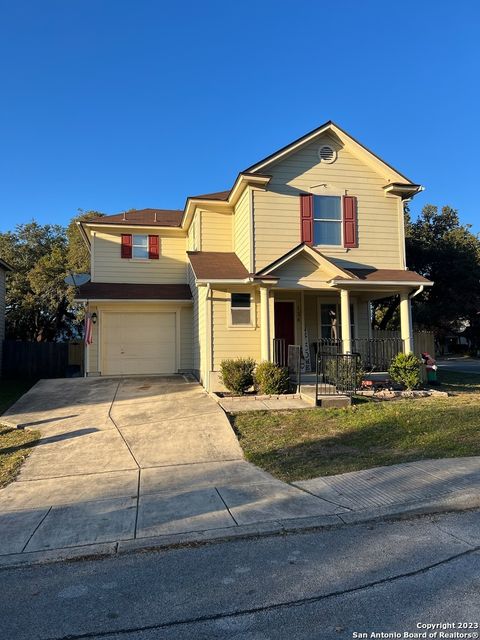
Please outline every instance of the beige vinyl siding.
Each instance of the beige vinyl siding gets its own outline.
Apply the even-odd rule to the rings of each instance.
[[[293,284],[303,287],[328,288],[326,283],[333,277],[337,276],[338,272],[331,267],[328,263],[325,266],[314,262],[304,255],[299,255],[284,265],[275,270],[272,275],[279,278],[279,286],[283,286],[287,287]]]
[[[186,283],[187,274],[186,237],[182,236],[160,234],[160,255],[158,260],[149,260],[121,259],[121,233],[114,232],[96,231],[93,243],[93,274],[92,281],[99,282],[142,283],[152,283],[173,284]],[[148,234],[148,231],[136,229],[127,229],[124,233],[141,234]]]
[[[249,272],[251,267],[250,263],[251,245],[251,232],[250,227],[251,223],[250,210],[250,198],[251,188],[247,187],[236,204],[234,212],[234,251],[247,269]]]
[[[193,309],[192,305],[187,307],[182,307],[180,313],[180,370],[185,371],[193,371]]]
[[[191,265],[188,265],[188,280],[192,294],[193,303],[192,308],[192,367],[195,374],[199,379],[201,367],[200,360],[200,342],[201,338],[200,329],[200,301],[199,290],[195,283],[193,272]]]
[[[227,252],[232,251],[232,219],[233,217],[231,212],[225,212],[202,210],[200,214],[201,228],[201,251],[216,251]]]
[[[213,370],[218,371],[222,360],[227,358],[246,357],[253,357],[257,362],[261,359],[260,327],[260,299],[259,292],[252,289],[242,288],[235,288],[235,292],[248,291],[252,293],[252,301],[255,301],[255,326],[251,328],[236,328],[228,326],[230,306],[230,292],[216,290],[212,290],[212,324]]]
[[[195,251],[199,249],[200,234],[199,231],[199,213],[197,212],[194,216],[188,230],[187,237],[187,247],[189,251]]]
[[[1,373],[2,361],[2,345],[5,335],[5,306],[6,284],[6,274],[4,270],[0,267],[0,371]]]
[[[367,265],[379,268],[403,268],[400,210],[397,197],[386,197],[382,188],[387,182],[387,177],[379,174],[340,145],[326,138],[308,146],[270,168],[269,172],[272,176],[266,192],[254,190],[255,246],[257,271],[285,253],[301,241],[299,193],[304,192],[331,195],[347,194],[357,196],[358,208],[358,237],[359,247],[347,251],[342,248],[319,248],[325,255],[335,258],[340,265]],[[336,148],[338,153],[337,160],[332,164],[319,163],[317,152],[321,144],[330,144]],[[322,189],[321,184],[327,184],[328,190]]]

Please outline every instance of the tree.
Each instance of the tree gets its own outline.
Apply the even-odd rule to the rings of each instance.
[[[470,225],[462,225],[459,218],[458,211],[449,206],[445,206],[439,211],[435,205],[426,205],[417,220],[411,221],[408,209],[405,214],[407,264],[410,269],[417,272],[436,283],[414,299],[414,319],[416,324],[422,328],[434,330],[437,338],[441,340],[446,334],[464,327],[467,323],[472,328],[478,326],[478,311],[480,311],[480,239],[470,231]],[[376,313],[376,325],[385,328],[395,322],[398,315],[398,299],[390,299],[377,304]]]
[[[0,256],[13,266],[13,271],[7,275],[6,298],[6,338],[33,341],[53,341],[78,337],[81,331],[82,314],[78,313],[74,301],[75,292],[74,287],[66,285],[64,279],[71,272],[89,272],[89,259],[88,250],[78,230],[77,220],[102,215],[95,212],[83,212],[74,218],[67,229],[59,225],[40,225],[34,221],[16,227],[15,231],[0,234]]]

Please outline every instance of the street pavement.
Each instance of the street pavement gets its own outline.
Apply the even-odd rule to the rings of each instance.
[[[444,359],[438,359],[437,364],[440,370],[455,371],[465,373],[480,374],[480,359],[463,357],[451,357]]]
[[[357,637],[370,637],[370,632],[385,633],[424,632],[427,624],[455,625],[479,623],[480,511],[472,511],[393,522],[345,526],[339,529],[225,542],[153,552],[132,553],[111,558],[59,563],[1,570],[2,596],[0,600],[1,636],[7,640],[99,640],[106,638],[117,640],[294,640],[341,640]]]

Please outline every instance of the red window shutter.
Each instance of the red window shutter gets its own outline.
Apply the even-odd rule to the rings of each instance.
[[[148,236],[149,242],[149,259],[159,259],[159,236],[155,235],[150,235]]]
[[[343,196],[343,214],[344,248],[356,248],[358,245],[357,235],[358,237],[357,224],[357,199],[353,196]]]
[[[300,199],[301,232],[301,241],[306,244],[311,245],[313,244],[313,194],[301,194]]]
[[[121,258],[125,258],[129,259],[132,258],[132,234],[121,234]]]

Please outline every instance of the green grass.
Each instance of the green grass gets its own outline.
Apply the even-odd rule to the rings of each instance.
[[[476,381],[475,374],[460,374],[442,371],[442,389],[455,394],[448,398],[405,399],[387,402],[363,402],[346,409],[320,409],[292,411],[243,413],[232,416],[232,422],[247,459],[281,479],[291,481],[422,459],[480,455],[480,375]]]
[[[29,431],[20,429],[16,429],[0,426],[0,487],[3,487],[13,480],[17,474],[22,464],[30,452],[33,445],[38,439],[40,435],[38,431]]]
[[[33,445],[38,439],[40,435],[38,431],[30,431],[18,429],[14,429],[1,425],[1,415],[0,418],[0,487],[3,487],[14,479],[25,459],[29,454]],[[0,380],[0,415],[28,390],[35,382],[35,380],[25,379],[1,379]]]

